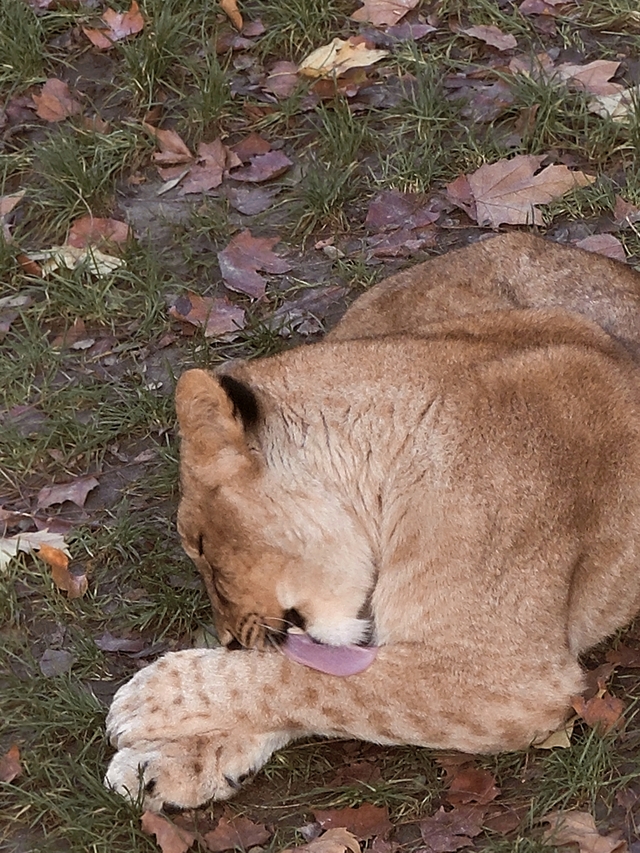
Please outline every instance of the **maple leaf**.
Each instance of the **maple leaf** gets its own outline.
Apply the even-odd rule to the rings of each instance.
[[[38,93],[34,93],[32,97],[35,105],[37,115],[44,120],[50,122],[58,122],[70,116],[80,113],[82,109],[81,105],[71,95],[68,85],[58,78],[49,78]]]
[[[543,822],[551,825],[544,833],[544,843],[560,846],[570,844],[578,844],[579,853],[624,853],[627,849],[626,841],[608,836],[602,836],[598,831],[593,816],[588,813],[572,810],[549,813],[543,818]]]
[[[356,10],[351,16],[352,19],[361,22],[367,22],[376,26],[387,25],[394,25],[405,16],[407,12],[415,8],[418,4],[419,0],[363,0],[364,4],[362,8]]]
[[[266,280],[258,274],[258,270],[270,273],[281,274],[291,269],[291,265],[285,260],[272,253],[273,246],[279,242],[280,237],[264,238],[253,237],[247,228],[233,238],[225,249],[218,253],[218,259],[222,275],[226,286],[231,289],[245,294],[257,299],[264,295],[266,287]]]
[[[393,827],[389,819],[388,809],[384,807],[377,807],[367,802],[358,807],[327,810],[313,812],[315,819],[323,829],[328,829],[340,827],[345,828],[361,841],[376,836],[387,835]]]
[[[292,851],[304,851],[304,853],[348,853],[361,853],[361,849],[357,839],[354,835],[343,828],[334,828],[328,830],[318,838],[300,847],[284,849],[281,853],[292,853]]]
[[[501,224],[543,224],[543,218],[536,205],[548,203],[574,189],[592,183],[596,178],[577,171],[572,171],[563,165],[551,165],[536,173],[546,155],[517,155],[512,158],[481,166],[477,171],[467,176],[471,192],[476,204],[476,218],[479,225],[489,225],[495,229]]]
[[[202,328],[206,337],[224,337],[228,340],[237,337],[237,333],[243,329],[245,324],[245,311],[231,302],[225,297],[204,297],[191,292],[179,297],[169,309],[170,315],[182,322],[190,324],[196,328]]]
[[[200,143],[197,150],[197,159],[195,164],[191,166],[187,177],[182,185],[181,194],[204,192],[219,186],[228,170],[241,165],[241,159],[221,142],[220,138],[211,143]]]
[[[17,745],[13,744],[5,754],[0,759],[0,781],[7,783],[11,782],[22,773],[22,768],[20,762],[20,753]]]
[[[388,55],[389,51],[369,48],[365,41],[358,37],[351,37],[345,41],[335,37],[332,42],[315,50],[301,62],[298,68],[299,73],[312,78],[333,76],[337,77],[343,74],[349,69],[359,67],[368,67]]]
[[[517,40],[513,35],[503,33],[498,27],[491,25],[478,25],[459,30],[459,32],[468,36],[479,39],[501,51],[517,48]]]
[[[143,30],[144,26],[144,20],[140,12],[137,0],[133,0],[127,12],[119,13],[109,7],[101,17],[106,27],[98,29],[82,26],[83,31],[95,47],[106,50],[112,48],[115,42],[122,40]]]
[[[195,843],[196,837],[185,828],[178,826],[162,815],[145,810],[141,817],[141,826],[144,832],[150,835],[155,835],[157,842],[163,853],[185,853]]]
[[[52,505],[69,501],[82,508],[90,491],[99,486],[99,481],[93,477],[79,477],[69,482],[48,487],[43,487],[38,494],[37,503],[38,509],[46,508]]]
[[[221,817],[215,829],[207,833],[204,837],[208,850],[217,853],[227,850],[237,848],[247,849],[266,843],[274,833],[264,825],[255,823],[242,815],[229,819]]]

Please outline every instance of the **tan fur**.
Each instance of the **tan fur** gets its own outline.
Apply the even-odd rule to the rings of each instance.
[[[248,649],[174,652],[140,672],[116,695],[107,724],[118,751],[108,771],[107,784],[136,796],[139,765],[148,786],[146,804],[157,809],[164,801],[186,806],[232,795],[242,777],[289,740],[313,733],[481,752],[523,748],[560,725],[584,681],[577,656],[632,619],[640,606],[640,275],[618,263],[522,234],[504,235],[427,262],[383,282],[357,301],[325,342],[257,361],[227,365],[221,373],[250,388],[258,404],[258,420],[245,426],[216,374],[189,370],[178,383],[177,406],[182,438],[180,534],[207,585],[223,644],[236,638]],[[312,637],[335,646],[371,638],[381,648],[371,668],[343,679],[297,665],[270,648],[293,608],[302,616]]]

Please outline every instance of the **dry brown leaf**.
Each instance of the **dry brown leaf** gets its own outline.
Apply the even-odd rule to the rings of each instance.
[[[224,145],[219,138],[210,143],[199,143],[196,162],[190,168],[180,190],[181,194],[204,192],[220,186],[228,170],[241,165],[241,161],[237,155]],[[166,173],[162,170],[161,174],[164,178]]]
[[[534,742],[535,748],[549,750],[556,748],[561,748],[563,749],[571,747],[571,740],[577,716],[573,716],[566,722],[564,726],[549,735],[540,742]]]
[[[87,215],[74,221],[71,226],[65,244],[79,248],[90,246],[103,246],[110,243],[121,244],[126,242],[131,234],[130,226],[125,222],[109,218],[100,218]]]
[[[600,95],[592,97],[589,107],[589,111],[597,114],[604,118],[609,118],[618,123],[627,121],[630,113],[635,111],[635,108],[640,98],[640,86],[624,89],[616,94],[610,95]]]
[[[292,853],[292,850],[299,851],[304,851],[304,853],[348,853],[361,853],[361,849],[358,841],[354,835],[343,828],[334,828],[328,830],[321,836],[305,845],[295,848],[288,848],[281,853]]]
[[[478,25],[459,30],[459,32],[468,36],[479,39],[501,51],[513,49],[517,47],[517,39],[511,34],[504,34],[498,27],[491,25]]]
[[[573,697],[572,705],[576,712],[585,722],[589,726],[597,729],[602,733],[608,732],[621,723],[624,706],[623,701],[602,689],[599,694],[587,700],[581,695]]]
[[[117,258],[105,253],[98,249],[90,246],[81,249],[67,245],[62,246],[54,246],[46,250],[32,253],[27,257],[32,261],[44,261],[40,268],[40,275],[45,276],[61,268],[73,269],[84,265],[89,272],[98,277],[109,275],[126,263],[122,258]]]
[[[189,148],[175,131],[159,129],[143,121],[143,127],[155,140],[160,150],[154,153],[153,158],[155,163],[161,165],[171,165],[188,163],[193,161],[194,157]]]
[[[24,197],[26,193],[26,190],[22,190],[15,193],[0,197],[0,217],[5,217],[13,210]]]
[[[418,4],[419,0],[363,0],[364,4],[362,8],[356,10],[351,16],[352,19],[361,22],[368,22],[375,26],[388,25],[394,25],[405,16],[407,12],[415,8]]]
[[[68,85],[58,78],[49,78],[38,93],[34,93],[32,97],[35,105],[37,115],[42,119],[49,122],[58,122],[70,116],[80,113],[82,109],[81,105],[71,95]]]
[[[93,477],[78,477],[70,482],[42,488],[38,493],[37,504],[38,509],[46,508],[52,505],[69,501],[75,504],[80,508],[84,507],[88,494],[99,485],[99,481]]]
[[[453,805],[459,805],[473,803],[484,805],[492,801],[500,794],[500,790],[495,783],[495,777],[489,771],[474,767],[462,767],[453,777],[446,793],[446,800]]]
[[[572,171],[563,165],[549,165],[536,175],[536,171],[546,155],[517,155],[512,158],[481,166],[477,171],[467,176],[471,192],[476,203],[476,218],[479,225],[489,225],[495,229],[501,224],[543,224],[543,218],[536,205],[548,203],[574,189],[588,185],[596,179],[579,171]]]
[[[230,819],[221,817],[215,829],[207,833],[204,837],[208,850],[214,853],[222,853],[222,851],[239,848],[247,850],[252,847],[265,844],[274,833],[264,825],[255,823],[243,816],[237,816]]]
[[[230,177],[237,181],[255,183],[267,181],[280,176],[290,169],[293,164],[291,160],[284,154],[280,151],[275,150],[252,157],[249,165],[241,169],[236,169]]]
[[[243,19],[241,14],[238,9],[237,0],[220,0],[220,7],[228,17],[234,27],[240,32],[243,28]]]
[[[620,65],[618,61],[596,60],[584,65],[578,65],[567,63],[562,64],[557,67],[555,74],[568,84],[570,88],[582,90],[597,95],[615,95],[622,91],[624,87],[620,84],[610,82],[610,78],[614,76]]]
[[[219,266],[226,286],[231,289],[245,294],[257,299],[265,294],[266,280],[258,274],[258,270],[270,273],[281,274],[291,269],[291,265],[272,251],[273,246],[279,242],[280,237],[253,237],[247,228],[232,238],[226,248],[218,253]]]
[[[375,836],[383,836],[388,834],[393,827],[389,819],[388,809],[384,807],[377,807],[371,804],[365,803],[358,807],[326,810],[313,812],[315,820],[324,829],[330,829],[340,827],[349,830],[360,842]]]
[[[244,328],[245,322],[245,311],[232,303],[225,297],[204,297],[190,292],[179,297],[169,309],[169,314],[176,319],[184,323],[188,323],[195,328],[202,328],[206,337],[218,337],[225,336],[227,340],[234,336]]]
[[[618,238],[611,234],[599,234],[592,235],[575,243],[576,247],[595,253],[600,254],[606,257],[626,263],[626,253],[624,247]]]
[[[12,557],[16,556],[19,551],[28,553],[39,550],[44,543],[59,549],[69,556],[70,555],[62,535],[58,533],[54,533],[45,528],[44,530],[29,532],[24,532],[8,537],[0,537],[0,570],[4,569]]]
[[[388,55],[389,51],[369,48],[366,42],[357,37],[351,37],[346,40],[335,38],[332,42],[317,49],[304,59],[299,66],[298,71],[305,76],[315,78],[333,76],[339,76],[349,69],[359,67],[368,67]]]
[[[141,31],[144,27],[144,20],[140,12],[137,0],[132,0],[131,6],[127,12],[119,13],[109,7],[101,17],[106,27],[99,29],[83,27],[83,31],[95,47],[102,49],[110,49],[116,41],[122,40]]]
[[[561,846],[569,844],[578,844],[579,853],[625,853],[628,849],[626,841],[608,836],[599,835],[593,816],[588,813],[573,810],[550,813],[543,818],[543,822],[550,824],[549,830],[545,830],[544,837],[545,843]]]
[[[425,843],[422,849],[423,853],[449,853],[472,845],[472,839],[481,833],[486,807],[475,805],[466,805],[446,811],[442,808],[430,817],[419,821],[420,830]]]
[[[163,853],[186,853],[195,842],[196,836],[183,827],[179,827],[162,815],[146,810],[141,817],[141,826],[144,832],[150,835],[155,835],[157,842]]]
[[[298,85],[299,80],[297,72],[298,67],[295,63],[288,61],[277,61],[269,72],[263,88],[270,92],[278,98],[286,99],[294,93]]]
[[[22,768],[20,762],[20,753],[17,745],[13,744],[5,754],[0,759],[0,781],[7,783],[11,782],[22,773]]]

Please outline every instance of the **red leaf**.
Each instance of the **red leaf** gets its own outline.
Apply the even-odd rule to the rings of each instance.
[[[229,819],[222,817],[215,829],[209,832],[204,836],[207,847],[212,853],[216,853],[238,847],[245,849],[266,843],[271,837],[273,833],[265,825],[254,823],[246,817],[239,816]]]
[[[266,280],[256,271],[281,274],[292,268],[288,262],[274,254],[271,250],[274,245],[279,242],[279,237],[265,238],[254,238],[248,229],[234,237],[225,249],[217,254],[223,278],[227,287],[255,298],[260,298],[265,294]]]

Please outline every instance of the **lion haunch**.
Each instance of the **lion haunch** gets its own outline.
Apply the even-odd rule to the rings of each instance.
[[[182,495],[177,522],[185,548],[203,576],[224,649],[173,652],[140,672],[116,694],[107,724],[117,752],[107,773],[107,784],[135,798],[142,772],[147,807],[190,806],[231,796],[244,777],[290,740],[312,734],[482,752],[525,748],[561,725],[585,681],[577,657],[636,616],[640,602],[640,275],[620,263],[518,233],[481,242],[414,267],[386,280],[356,301],[325,341],[265,359],[227,365],[216,374],[192,369],[178,381]],[[366,670],[343,679],[299,665],[278,651],[292,624],[323,645],[377,645],[377,656]]]

